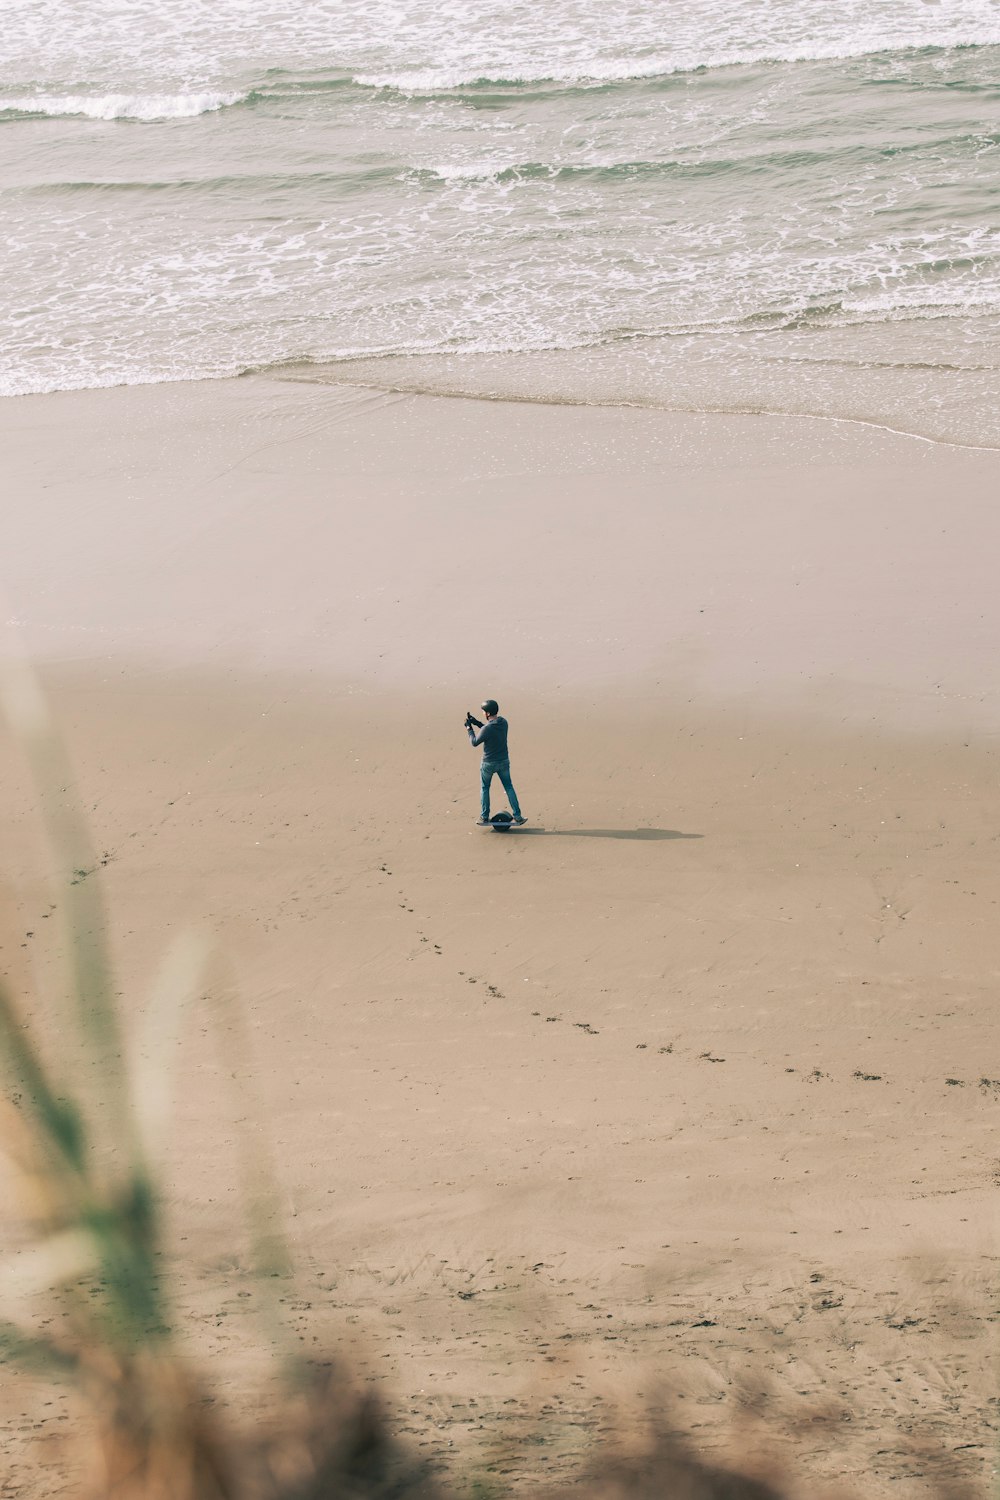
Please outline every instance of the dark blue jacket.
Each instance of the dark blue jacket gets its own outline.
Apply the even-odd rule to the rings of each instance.
[[[472,746],[482,746],[484,762],[495,764],[508,760],[508,723],[503,717],[498,716],[488,720],[475,734],[470,727],[469,733]]]

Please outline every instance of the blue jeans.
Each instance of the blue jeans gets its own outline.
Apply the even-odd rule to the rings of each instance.
[[[490,786],[494,774],[498,775],[509,800],[511,809],[515,817],[520,817],[521,813],[517,797],[511,780],[509,759],[499,762],[489,762],[484,759],[481,768],[482,791],[481,796],[481,816],[484,821],[490,818]]]

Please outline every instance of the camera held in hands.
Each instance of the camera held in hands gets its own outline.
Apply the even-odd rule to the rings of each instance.
[[[466,717],[463,725],[468,729],[474,728],[478,729],[483,727],[482,721],[479,720],[472,715],[471,712],[467,712]]]

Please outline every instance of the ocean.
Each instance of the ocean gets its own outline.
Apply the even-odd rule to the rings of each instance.
[[[956,443],[1000,446],[1000,0],[591,0],[338,0],[330,4],[295,0],[0,0],[0,191],[3,215],[0,395],[272,372],[293,378],[536,400],[645,404],[678,409],[803,412],[856,418]]]

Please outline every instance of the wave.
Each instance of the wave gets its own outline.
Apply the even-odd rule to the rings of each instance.
[[[816,169],[846,157],[858,165],[896,157],[947,152],[953,159],[970,150],[977,155],[1000,144],[1000,132],[963,134],[898,146],[885,145],[820,148],[813,150],[793,148],[728,157],[693,157],[689,160],[673,159],[566,163],[485,159],[407,168],[401,175],[408,181],[428,185],[460,183],[493,182],[499,185],[539,182],[551,184],[588,182],[619,183],[665,179],[715,179],[734,173],[750,174],[769,170]]]
[[[416,175],[396,164],[385,167],[364,166],[355,170],[275,173],[238,173],[216,176],[145,179],[105,179],[89,178],[42,181],[4,189],[4,197],[10,200],[34,196],[49,200],[56,195],[93,194],[109,197],[116,195],[170,194],[210,196],[216,194],[240,195],[255,200],[263,193],[285,192],[294,188],[333,189],[341,196],[366,193],[374,187],[397,183]]]
[[[244,101],[249,97],[247,93],[207,91],[198,93],[80,95],[76,94],[56,95],[0,96],[0,118],[53,117],[80,116],[99,121],[132,120],[148,122],[194,117],[213,112]]]
[[[905,145],[765,151],[733,156],[569,162],[485,158],[429,165],[396,163],[329,170],[276,173],[253,172],[154,179],[109,179],[89,178],[40,181],[6,189],[4,195],[10,199],[36,195],[49,198],[56,194],[187,194],[238,193],[248,195],[308,188],[333,190],[342,195],[360,194],[398,182],[429,189],[493,184],[502,187],[539,183],[553,186],[591,183],[610,186],[653,181],[716,179],[736,174],[748,176],[770,171],[817,170],[846,157],[856,165],[915,154],[948,153],[953,160],[968,152],[978,155],[1000,145],[1000,132],[963,134]],[[973,255],[926,267],[931,270],[971,268],[979,259]]]
[[[900,46],[863,40],[853,43],[839,41],[824,45],[735,48],[715,53],[696,52],[584,63],[568,68],[528,68],[494,72],[455,68],[428,68],[387,73],[357,73],[352,80],[358,87],[410,94],[451,93],[464,90],[512,89],[527,86],[577,86],[592,90],[623,83],[668,81],[680,75],[737,67],[858,61],[864,59],[930,58],[950,52],[972,52],[1000,45],[1000,24],[985,30],[978,39],[956,43],[936,35]]]
[[[151,122],[193,118],[233,107],[306,100],[351,90],[427,96],[465,94],[472,103],[488,103],[491,92],[524,96],[526,90],[595,93],[631,84],[657,88],[674,86],[686,76],[739,67],[879,60],[889,63],[1000,48],[1000,22],[977,38],[956,43],[935,34],[917,43],[891,46],[882,38],[803,45],[769,45],[714,51],[704,49],[602,60],[583,60],[562,66],[530,63],[505,69],[441,66],[379,73],[333,70],[308,76],[278,68],[266,69],[255,82],[241,89],[164,92],[50,93],[33,91],[0,96],[0,121],[44,117],[80,117],[94,120]],[[919,85],[996,92],[996,83],[933,79]],[[891,77],[859,80],[876,84],[912,84],[912,80]]]
[[[500,185],[539,182],[551,184],[588,182],[624,182],[662,178],[694,178],[720,175],[743,164],[732,160],[714,159],[687,163],[672,160],[658,161],[560,163],[501,161],[488,160],[410,168],[405,171],[406,180],[431,187],[440,184],[490,182]]]

